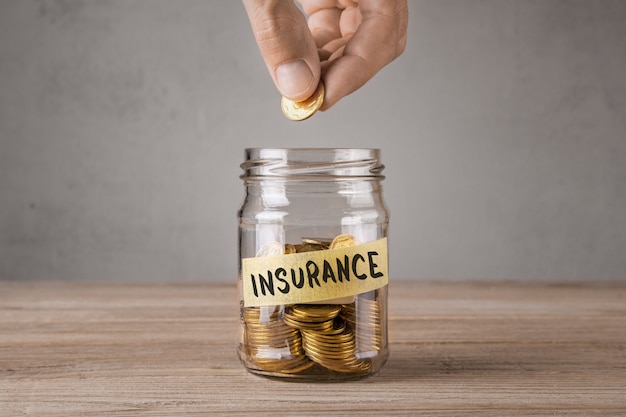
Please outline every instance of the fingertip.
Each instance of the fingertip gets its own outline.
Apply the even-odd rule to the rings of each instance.
[[[278,66],[275,71],[276,84],[281,94],[289,99],[296,101],[304,100],[312,95],[318,83],[317,78],[309,65],[301,58],[296,60],[284,63]]]

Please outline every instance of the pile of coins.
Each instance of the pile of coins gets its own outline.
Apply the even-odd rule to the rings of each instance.
[[[303,342],[303,346],[307,356],[313,361],[331,370],[338,372],[367,372],[370,368],[370,362],[362,360],[357,357],[355,336],[354,332],[345,321],[335,320],[343,310],[343,306],[327,305],[295,305],[290,308],[290,315],[285,314],[285,320],[288,324],[301,331]],[[296,316],[300,321],[293,320],[292,315]]]
[[[308,252],[332,249],[336,249],[350,247],[359,244],[360,242],[354,238],[354,236],[347,234],[341,234],[333,239],[315,238],[302,238],[300,244],[290,244],[288,243],[284,245],[277,241],[269,241],[262,246],[256,254],[256,257],[274,256]]]
[[[354,302],[346,304],[298,304],[283,306],[246,307],[241,311],[244,324],[244,342],[248,360],[258,369],[270,373],[296,374],[308,370],[316,364],[330,371],[358,374],[368,372],[371,368],[370,358],[375,356],[384,347],[381,310],[378,300],[358,297]],[[270,242],[261,248],[256,256],[269,256],[348,247],[358,243],[353,236],[343,234],[333,239],[303,238],[301,244],[293,245],[289,244],[283,245],[278,242]]]
[[[302,338],[299,331],[285,324],[281,317],[282,313],[280,305],[275,307],[253,307],[245,309],[243,315],[249,354],[253,357],[255,362],[261,369],[270,370],[279,370],[284,373],[297,373],[309,368],[313,365],[305,355],[302,344]]]
[[[358,314],[355,303],[343,306],[340,317],[346,321],[350,328],[354,329],[356,337],[356,343],[360,352],[374,352],[382,349],[382,341],[381,316],[380,305],[377,301],[361,298],[358,302]]]

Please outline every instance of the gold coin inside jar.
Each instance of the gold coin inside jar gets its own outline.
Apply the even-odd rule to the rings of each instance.
[[[330,244],[329,248],[332,249],[347,248],[359,244],[359,242],[352,235],[348,234],[343,234],[336,236]]]

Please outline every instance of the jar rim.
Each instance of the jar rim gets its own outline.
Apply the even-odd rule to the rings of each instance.
[[[358,178],[384,179],[382,173],[384,166],[380,161],[381,150],[377,148],[245,148],[245,162],[239,166],[245,171],[241,178],[246,179],[260,177],[280,177],[294,179],[320,178],[324,177],[339,178]]]

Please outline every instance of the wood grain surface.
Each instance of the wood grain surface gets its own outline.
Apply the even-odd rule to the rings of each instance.
[[[390,286],[390,360],[379,374],[364,380],[336,383],[299,383],[268,379],[247,373],[236,358],[235,343],[238,301],[234,282],[218,284],[0,282],[0,416],[147,416],[214,415],[245,416],[309,415],[538,416],[553,415],[586,416],[626,415],[626,283],[473,282],[469,283],[393,281]]]

